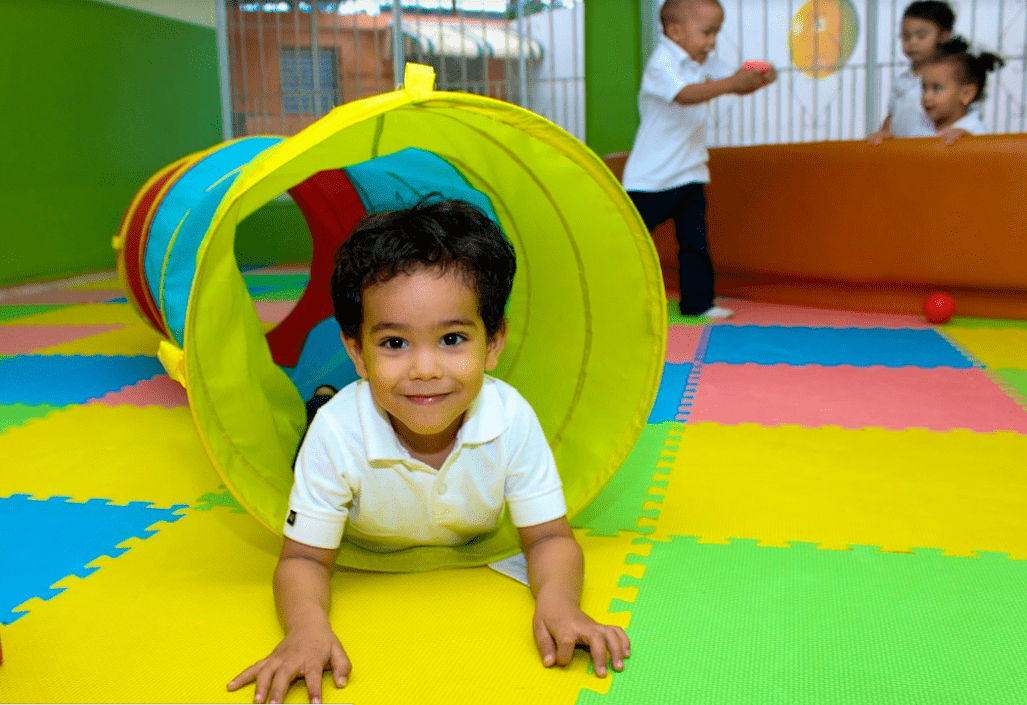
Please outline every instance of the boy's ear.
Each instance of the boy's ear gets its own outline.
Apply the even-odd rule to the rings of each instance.
[[[350,338],[344,333],[339,333],[348,355],[353,363],[356,371],[361,378],[367,379],[367,369],[362,356],[362,347],[360,341],[354,338]]]
[[[499,328],[496,333],[488,342],[487,355],[485,363],[485,371],[491,371],[496,367],[501,353],[505,345],[507,333],[507,323],[505,317],[501,323]]]

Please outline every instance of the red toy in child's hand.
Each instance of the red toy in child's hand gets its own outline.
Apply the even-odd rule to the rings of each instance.
[[[742,68],[748,70],[756,70],[765,73],[770,72],[771,66],[768,62],[757,60],[751,60],[743,63]]]

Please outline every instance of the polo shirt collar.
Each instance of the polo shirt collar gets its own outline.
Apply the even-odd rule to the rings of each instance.
[[[686,66],[696,69],[702,67],[693,59],[678,45],[665,34],[661,34],[659,38],[659,43],[667,49],[675,60]]]
[[[402,461],[410,458],[410,454],[402,445],[392,426],[387,413],[374,400],[367,380],[359,380],[357,392],[357,404],[367,461]],[[479,395],[467,410],[465,420],[458,432],[456,447],[483,444],[496,439],[505,431],[508,425],[502,412],[503,401],[492,378],[486,376]]]

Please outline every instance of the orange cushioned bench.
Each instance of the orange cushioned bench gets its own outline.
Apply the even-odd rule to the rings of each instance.
[[[958,315],[1027,319],[1027,134],[966,137],[949,147],[934,139],[890,140],[877,147],[855,141],[716,148],[710,150],[711,184],[707,187],[709,238],[719,295],[774,302],[863,310],[912,313],[920,310],[924,298],[934,290],[945,290],[955,297]],[[668,289],[677,290],[676,243],[670,221],[653,233]],[[628,153],[609,154],[604,160],[619,179]]]

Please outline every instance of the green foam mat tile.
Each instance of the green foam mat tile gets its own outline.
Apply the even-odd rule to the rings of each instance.
[[[309,276],[305,274],[265,274],[253,273],[244,275],[244,280],[248,286],[271,286],[279,288],[290,288],[305,287],[309,280]]]
[[[668,325],[686,325],[699,326],[704,325],[709,322],[709,319],[699,316],[685,315],[680,312],[678,300],[669,299],[667,303],[668,319]]]
[[[287,301],[298,300],[302,295],[305,290],[303,286],[296,288],[276,289],[255,294],[251,297],[255,301]]]
[[[955,316],[949,321],[949,325],[971,328],[1010,328],[1027,329],[1027,320],[976,318]]]
[[[1027,403],[1027,370],[1009,369],[997,369],[989,371],[1001,379],[1000,384],[1013,397],[1022,404]]]
[[[44,404],[39,405],[10,404],[12,405],[0,405],[0,434],[10,428],[24,425],[29,421],[34,419],[43,418],[53,411],[62,407]]]
[[[0,304],[0,322],[15,321],[19,318],[47,312],[68,307],[64,304]]]
[[[647,424],[631,452],[619,470],[593,501],[572,520],[572,525],[577,528],[588,528],[592,535],[616,536],[619,531],[651,531],[652,527],[639,528],[638,523],[641,516],[657,519],[659,511],[655,509],[643,509],[643,503],[662,500],[660,489],[666,488],[666,481],[654,480],[654,473],[669,473],[678,445],[683,424],[671,421],[656,424]]]
[[[795,544],[787,548],[758,547],[754,541],[734,539],[725,544],[699,544],[694,537],[672,537],[671,542],[653,542],[645,565],[642,579],[625,578],[639,587],[634,603],[614,602],[609,611],[628,610],[632,655],[623,672],[615,675],[607,695],[582,689],[577,705],[624,703],[632,705],[675,703],[788,705],[911,704],[973,703],[977,705],[1027,703],[1027,561],[1009,560],[1005,554],[982,554],[974,558],[945,557],[938,550],[920,549],[911,554],[882,553],[875,547],[858,546],[846,551],[819,550],[811,544]]]

